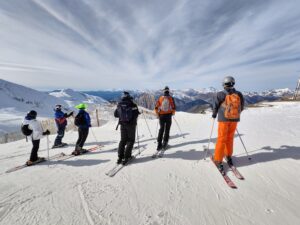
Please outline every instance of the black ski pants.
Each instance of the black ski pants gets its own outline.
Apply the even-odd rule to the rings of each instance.
[[[32,143],[33,145],[30,157],[30,161],[34,162],[35,161],[38,159],[38,153],[40,142],[40,140],[32,140]]]
[[[57,135],[55,140],[54,145],[58,145],[62,144],[62,140],[64,136],[65,132],[65,127],[60,127],[59,129],[58,127]]]
[[[136,124],[121,124],[121,139],[119,143],[118,154],[118,156],[120,159],[129,158],[132,156],[132,151],[135,141],[136,128]]]
[[[82,148],[83,147],[86,140],[88,136],[89,132],[89,128],[78,128],[78,139],[76,143],[76,147],[77,146]]]
[[[169,135],[172,122],[172,114],[163,114],[165,115],[160,115],[159,118],[160,127],[157,139],[158,145],[161,145],[163,140],[164,143],[168,143],[169,139]]]

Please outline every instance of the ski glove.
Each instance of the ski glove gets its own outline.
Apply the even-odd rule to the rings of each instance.
[[[68,117],[73,116],[74,111],[73,113],[73,111],[69,113]]]
[[[217,116],[217,114],[212,114],[212,118],[214,118],[214,120]]]
[[[51,132],[47,129],[44,133],[43,131],[43,135],[49,135],[50,133]]]

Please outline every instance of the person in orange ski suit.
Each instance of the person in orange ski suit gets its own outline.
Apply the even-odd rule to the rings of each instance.
[[[217,166],[220,171],[224,174],[224,170],[222,162],[224,157],[224,155],[228,165],[232,165],[233,144],[234,136],[237,124],[240,120],[240,114],[244,108],[244,98],[241,92],[237,91],[234,87],[235,83],[235,79],[230,76],[224,78],[223,82],[223,86],[224,90],[217,93],[214,99],[213,104],[213,112],[212,117],[215,119],[218,115],[218,136],[214,154],[213,159]]]

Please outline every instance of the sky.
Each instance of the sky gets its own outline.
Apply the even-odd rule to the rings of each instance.
[[[213,0],[54,0],[10,0],[0,2],[0,78],[40,90],[49,90],[67,88],[78,90],[137,89],[160,89],[166,85],[175,89],[221,87],[222,78],[229,75],[236,78],[236,88],[245,91],[257,91],[276,88],[289,88],[294,89],[300,76],[300,1],[296,0]]]

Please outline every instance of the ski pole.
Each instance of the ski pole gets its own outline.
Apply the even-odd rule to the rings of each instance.
[[[238,129],[236,129],[238,135],[241,142],[248,157],[248,160],[251,160],[251,157],[249,155],[247,150],[241,137],[238,131]]]
[[[91,126],[91,129],[90,129],[94,138],[97,143],[98,145],[99,143],[99,141],[98,141],[94,132]]]
[[[47,147],[48,161],[48,168],[50,165],[49,166],[50,161],[49,150],[49,135],[47,135]]]
[[[175,116],[173,116],[173,118],[181,134],[183,138],[185,138],[183,133],[182,132],[178,123],[176,119],[175,120]]]
[[[208,153],[209,151],[210,153],[209,149],[209,146],[210,144],[213,131],[215,122],[215,119],[213,119],[213,121],[212,125],[209,139],[206,150],[204,158],[205,161]]]
[[[141,152],[140,151],[139,138],[138,127],[138,123],[137,126],[137,142],[138,144],[139,156]]]
[[[151,138],[153,137],[148,124],[145,116],[143,111],[142,110],[143,117],[146,123],[148,130],[150,134]]]

